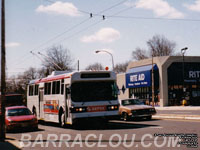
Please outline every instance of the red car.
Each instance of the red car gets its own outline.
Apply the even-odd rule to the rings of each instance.
[[[5,121],[6,129],[9,130],[21,128],[27,128],[34,129],[38,129],[38,121],[35,115],[31,114],[33,113],[26,107],[24,106],[14,106],[10,107],[6,107],[6,114]]]

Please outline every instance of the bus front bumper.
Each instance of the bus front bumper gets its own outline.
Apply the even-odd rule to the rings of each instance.
[[[110,111],[96,112],[89,112],[75,113],[72,114],[72,118],[74,121],[74,119],[89,118],[103,118],[111,120],[109,119],[115,119],[119,116],[118,111],[118,110],[114,111]]]

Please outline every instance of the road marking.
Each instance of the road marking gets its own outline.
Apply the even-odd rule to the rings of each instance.
[[[159,126],[157,127],[149,127],[155,129],[160,129],[164,127]]]

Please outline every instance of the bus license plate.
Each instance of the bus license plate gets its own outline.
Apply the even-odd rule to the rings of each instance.
[[[106,106],[88,106],[87,109],[88,112],[93,112],[106,111]]]

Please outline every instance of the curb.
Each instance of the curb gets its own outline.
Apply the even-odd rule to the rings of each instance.
[[[0,142],[0,147],[2,148],[6,148],[6,150],[8,150],[19,149],[19,150],[23,148],[22,144],[15,138],[11,137],[6,137],[5,142]]]
[[[155,107],[156,110],[177,110],[175,111],[180,110],[200,110],[200,107],[198,106],[171,106],[169,107]]]
[[[177,116],[173,115],[174,116],[170,115],[153,115],[152,118],[155,119],[178,119],[187,120],[191,120],[200,121],[200,116],[187,116],[175,115]]]
[[[16,147],[16,148],[21,149],[23,148],[22,144],[16,139],[14,140],[5,140],[8,142]]]

